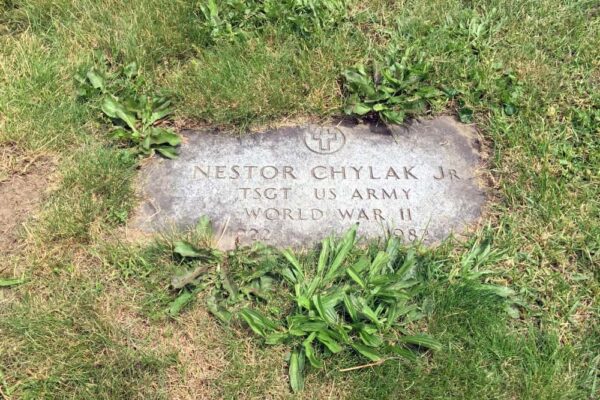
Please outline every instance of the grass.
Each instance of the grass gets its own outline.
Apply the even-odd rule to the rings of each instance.
[[[213,321],[198,301],[175,319],[165,317],[164,310],[173,297],[167,288],[170,276],[180,268],[163,244],[132,245],[122,241],[125,222],[136,201],[131,188],[136,162],[109,142],[98,102],[77,101],[74,74],[95,64],[101,52],[115,69],[134,61],[140,66],[140,92],[171,94],[176,100],[175,126],[210,124],[242,131],[299,119],[321,119],[342,114],[344,102],[341,73],[357,64],[369,65],[410,48],[432,65],[427,78],[430,85],[454,90],[453,98],[433,104],[428,115],[454,114],[473,119],[486,141],[493,201],[483,227],[465,243],[451,243],[423,253],[427,289],[422,297],[428,311],[423,328],[443,343],[443,350],[420,358],[417,363],[394,361],[352,372],[339,370],[365,361],[349,354],[327,362],[324,370],[308,374],[303,398],[476,398],[587,399],[598,397],[600,260],[600,140],[600,7],[592,0],[439,1],[434,7],[424,0],[351,2],[339,25],[300,36],[291,24],[275,19],[259,27],[245,28],[245,39],[206,38],[198,2],[57,0],[0,0],[0,155],[0,184],[40,154],[56,161],[55,186],[39,212],[29,220],[21,236],[23,246],[0,267],[2,278],[25,276],[27,283],[0,291],[0,398],[289,398],[284,347],[265,348],[240,325],[228,330]],[[495,255],[482,262],[496,273],[487,280],[514,288],[523,301],[518,320],[508,317],[498,297],[482,297],[461,275],[473,243],[490,242]]]
[[[96,226],[100,224],[113,225],[126,221],[128,214],[132,207],[134,197],[132,185],[135,159],[130,154],[103,148],[86,146],[76,152],[62,173],[61,187],[53,195],[51,200],[47,203],[44,218],[44,224],[40,225],[46,240],[74,239],[83,242],[91,239]]]
[[[400,364],[389,363],[383,370],[374,374],[363,374],[369,383],[365,385],[357,385],[353,398],[397,398],[402,396],[420,398],[494,398],[503,397],[508,393],[518,393],[520,398],[584,398],[589,394],[571,385],[571,377],[563,363],[575,355],[569,354],[572,350],[560,345],[557,337],[533,328],[525,328],[519,333],[506,328],[507,320],[496,315],[503,313],[493,298],[481,299],[480,293],[464,287],[456,287],[441,296],[435,318],[430,324],[432,333],[446,342],[449,354],[434,355],[431,360],[416,368]],[[398,376],[398,382],[391,384],[386,377],[390,375]]]
[[[0,330],[11,340],[2,342],[13,347],[2,350],[5,397],[15,389],[21,398],[103,398],[107,399],[122,398],[160,398],[160,389],[155,386],[163,379],[164,371],[172,359],[167,356],[160,357],[153,352],[133,347],[127,336],[111,323],[97,314],[96,310],[88,304],[71,305],[74,294],[70,292],[66,299],[52,299],[49,304],[41,305],[26,299],[19,306],[7,308],[0,323]],[[75,296],[82,297],[86,288],[77,287]],[[53,361],[42,366],[44,359]]]

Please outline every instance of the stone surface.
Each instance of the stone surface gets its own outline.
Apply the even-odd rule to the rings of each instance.
[[[333,233],[341,233],[353,223],[359,222],[359,233],[366,237],[377,237],[390,233],[409,241],[421,240],[425,243],[435,243],[454,233],[460,233],[479,220],[486,197],[478,182],[477,171],[481,163],[474,131],[448,117],[433,120],[415,122],[407,127],[387,127],[368,125],[307,126],[283,128],[263,133],[232,136],[206,131],[187,131],[178,159],[174,161],[156,158],[141,170],[139,183],[143,200],[133,220],[133,226],[151,232],[194,225],[201,215],[209,216],[216,228],[220,248],[232,248],[236,242],[246,244],[258,239],[273,245],[299,247],[308,246]]]

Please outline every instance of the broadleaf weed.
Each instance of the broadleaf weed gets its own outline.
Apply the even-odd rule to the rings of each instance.
[[[169,308],[169,313],[178,312],[190,299],[190,293],[207,290],[207,308],[217,319],[229,324],[234,317],[243,322],[267,344],[287,344],[292,350],[289,369],[291,389],[298,392],[303,386],[304,364],[306,360],[314,368],[321,368],[324,358],[345,350],[351,350],[371,361],[381,361],[391,352],[399,356],[409,354],[408,358],[414,358],[414,346],[435,349],[442,347],[436,340],[425,335],[403,335],[399,329],[422,317],[415,300],[423,283],[415,279],[416,259],[410,255],[401,260],[398,239],[389,239],[385,249],[355,260],[352,253],[356,245],[356,225],[338,241],[328,238],[323,241],[317,265],[313,267],[304,264],[289,249],[281,252],[259,245],[249,248],[239,248],[227,253],[205,248],[190,241],[174,243],[174,254],[185,261],[202,260],[199,267],[173,279],[172,286],[180,289],[185,281],[183,289]],[[205,219],[198,224],[205,226]]]
[[[202,25],[204,35],[208,44],[213,44],[220,40],[236,40],[246,38],[260,31],[269,24],[278,24],[287,28],[290,33],[306,37],[334,28],[347,17],[347,10],[350,0],[268,0],[264,1],[254,0],[249,1],[237,0],[218,1],[214,0],[205,0],[199,5],[197,13]]]
[[[163,156],[171,159],[177,157],[177,148],[181,143],[180,136],[168,128],[160,126],[161,122],[172,114],[173,110],[170,99],[164,96],[141,94],[143,81],[139,79],[138,66],[134,61],[112,72],[107,66],[106,61],[103,57],[102,62],[86,71],[75,74],[78,98],[88,101],[96,97],[100,97],[100,108],[105,116],[109,119],[113,127],[110,134],[111,138],[130,147],[133,153],[140,156],[150,156],[157,152]]]

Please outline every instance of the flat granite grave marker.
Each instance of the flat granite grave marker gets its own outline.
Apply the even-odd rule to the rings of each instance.
[[[325,126],[313,125],[283,128],[263,133],[234,136],[205,131],[187,131],[177,160],[153,159],[142,170],[139,176],[142,201],[133,220],[133,226],[148,232],[193,226],[202,214],[211,218],[220,239],[219,246],[225,249],[259,240],[277,246],[306,247],[333,233],[340,234],[358,221],[360,235],[370,238],[392,234],[410,242],[422,240],[426,244],[438,242],[453,233],[461,233],[479,220],[486,197],[478,182],[477,171],[481,163],[474,131],[448,117],[411,123],[408,127],[392,127],[344,124]]]

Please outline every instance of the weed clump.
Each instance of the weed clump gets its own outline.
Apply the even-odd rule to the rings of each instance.
[[[219,40],[234,40],[247,38],[270,24],[276,24],[301,37],[309,37],[317,33],[333,29],[343,20],[347,17],[347,10],[350,0],[254,0],[249,1],[237,0],[228,0],[222,1],[208,0],[199,5],[198,15],[203,27],[204,37],[208,44],[213,44]]]
[[[315,369],[324,368],[324,360],[340,353],[350,351],[376,365],[395,359],[416,360],[420,350],[440,350],[442,346],[435,338],[423,333],[412,333],[419,325],[418,321],[425,317],[422,293],[426,286],[424,276],[419,273],[421,261],[415,250],[403,249],[398,238],[389,238],[384,247],[374,246],[357,254],[356,225],[340,239],[326,238],[322,243],[317,259],[303,262],[290,250],[278,251],[260,244],[224,252],[212,248],[212,229],[207,217],[202,217],[194,232],[195,239],[174,241],[172,251],[175,257],[188,265],[186,272],[173,278],[171,287],[179,291],[177,298],[168,306],[167,313],[174,317],[201,292],[205,292],[206,308],[225,325],[243,321],[266,345],[284,345],[290,348],[291,354],[288,361],[289,383],[294,392],[302,391],[308,364]],[[487,273],[473,266],[473,262],[493,255],[488,245],[483,249],[476,248],[464,262],[460,282],[471,281],[480,293],[507,299],[507,308],[512,304],[513,291],[501,286],[479,284],[479,278]],[[510,311],[518,312],[511,306]]]
[[[99,95],[101,99],[101,109],[105,117],[109,119],[113,126],[110,134],[111,138],[131,148],[132,153],[141,156],[150,156],[157,152],[163,156],[172,159],[177,157],[177,148],[181,143],[180,136],[168,128],[159,125],[173,112],[171,100],[164,96],[141,94],[141,82],[136,82],[138,75],[138,67],[135,61],[113,72],[106,68],[106,63],[101,63],[101,68],[93,67],[86,71],[76,74],[75,78],[78,85],[78,96],[82,99],[88,99]]]

